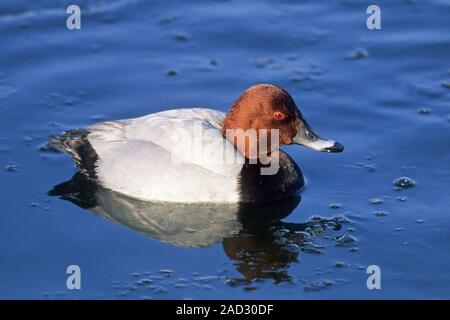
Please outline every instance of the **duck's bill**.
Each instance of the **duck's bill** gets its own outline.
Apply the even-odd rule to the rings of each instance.
[[[332,153],[343,152],[344,146],[338,142],[331,140],[322,138],[315,133],[305,121],[301,123],[300,129],[296,135],[293,139],[293,143],[302,145],[317,151],[326,152],[334,152]]]

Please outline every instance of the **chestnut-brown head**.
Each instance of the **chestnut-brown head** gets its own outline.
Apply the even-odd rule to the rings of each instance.
[[[235,145],[246,157],[250,157],[250,141],[249,137],[244,137],[245,144],[241,145],[237,143],[238,139],[240,133],[236,134],[230,139],[229,132],[241,132],[250,129],[257,133],[256,140],[261,138],[261,132],[267,132],[269,145],[268,150],[273,150],[271,146],[279,145],[270,142],[271,130],[276,129],[278,130],[279,139],[278,143],[282,145],[299,144],[306,146],[319,151],[330,152],[340,152],[344,149],[342,145],[334,141],[322,139],[316,134],[311,129],[303,117],[290,94],[285,90],[277,86],[268,84],[258,84],[245,91],[236,101],[226,116],[223,123],[222,131],[222,135],[232,141]],[[256,154],[260,154],[259,148]]]

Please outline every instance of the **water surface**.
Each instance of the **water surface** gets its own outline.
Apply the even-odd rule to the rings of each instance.
[[[450,181],[450,5],[448,1],[382,1],[382,30],[368,30],[365,25],[367,1],[252,1],[203,1],[197,4],[180,1],[76,1],[82,9],[82,30],[67,31],[65,9],[72,1],[6,1],[0,3],[0,165],[1,212],[0,219],[0,297],[50,299],[99,298],[103,299],[244,298],[300,299],[333,298],[450,298],[450,278],[450,197],[448,193]],[[241,91],[258,82],[276,83],[290,92],[313,128],[324,136],[339,140],[346,148],[343,154],[324,154],[298,147],[284,148],[302,168],[309,185],[295,202],[253,211],[284,215],[280,221],[265,222],[257,216],[244,222],[237,219],[233,208],[170,208],[172,220],[145,205],[120,199],[130,210],[118,213],[114,195],[102,194],[114,207],[95,213],[76,203],[46,194],[72,177],[76,170],[69,157],[42,148],[50,134],[106,120],[135,117],[175,107],[204,106],[226,111]],[[65,269],[73,263],[82,269],[82,290],[67,290]],[[368,290],[366,268],[375,263],[382,271],[382,290]],[[210,215],[215,223],[190,226],[179,220],[183,212]],[[392,181],[405,175],[417,183],[409,189],[395,188]],[[135,219],[123,212],[150,212]]]

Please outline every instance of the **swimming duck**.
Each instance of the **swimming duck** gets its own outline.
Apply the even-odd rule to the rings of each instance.
[[[279,149],[279,145],[299,144],[323,152],[340,152],[344,149],[340,143],[321,138],[311,129],[288,92],[278,86],[267,84],[258,84],[247,89],[235,102],[227,114],[207,108],[188,108],[168,110],[137,118],[99,123],[86,128],[66,131],[62,135],[50,137],[50,144],[57,149],[71,155],[80,170],[103,187],[140,200],[188,203],[213,202],[240,203],[266,203],[293,197],[304,185],[303,173],[291,157]]]

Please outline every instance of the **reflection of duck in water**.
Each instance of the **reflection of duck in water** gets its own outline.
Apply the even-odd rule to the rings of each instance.
[[[223,247],[224,251],[230,259],[234,261],[236,268],[247,280],[273,278],[276,282],[289,281],[290,277],[287,272],[287,268],[291,263],[296,262],[299,252],[293,249],[281,239],[277,236],[276,231],[267,224],[245,227],[236,235],[228,237],[223,240]]]
[[[288,274],[287,269],[291,263],[297,262],[300,251],[311,253],[321,253],[323,248],[320,244],[316,243],[315,238],[323,234],[330,229],[335,231],[340,230],[342,222],[346,222],[340,218],[324,219],[319,217],[304,223],[288,223],[280,221],[264,222],[253,223],[244,225],[239,234],[228,237],[223,240],[223,248],[228,257],[235,262],[236,269],[248,280],[271,278],[276,282],[290,281],[291,277]]]
[[[279,219],[289,215],[299,202],[298,197],[276,204],[261,206],[247,206],[235,204],[186,204],[163,202],[148,202],[131,198],[119,193],[105,189],[81,173],[76,173],[72,179],[56,186],[48,194],[57,195],[76,204],[84,209],[88,209],[102,216],[111,221],[124,225],[153,238],[180,246],[187,247],[201,247],[210,246],[229,236],[237,234],[242,228],[244,219],[251,219],[252,216],[257,215],[259,220],[268,220]]]
[[[281,222],[279,219],[286,217],[296,208],[300,201],[299,197],[290,198],[284,201],[263,206],[248,206],[233,204],[187,204],[147,202],[130,198],[118,193],[103,188],[82,174],[77,172],[71,180],[56,186],[48,193],[53,196],[59,196],[64,199],[70,201],[83,208],[88,209],[113,222],[118,223],[158,240],[184,247],[206,247],[222,241],[224,250],[228,257],[234,261],[237,269],[248,280],[270,278],[276,281],[288,281],[290,278],[286,270],[290,264],[296,261],[299,253],[296,249],[310,246],[310,239],[305,238],[304,230],[309,227],[311,223],[298,224]],[[254,224],[255,216],[258,216],[258,223]]]

